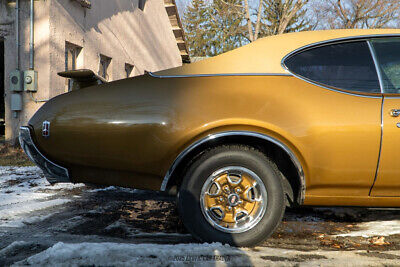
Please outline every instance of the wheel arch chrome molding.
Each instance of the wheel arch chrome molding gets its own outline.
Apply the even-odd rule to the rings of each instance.
[[[282,149],[288,155],[295,167],[297,171],[299,178],[300,185],[299,196],[299,204],[303,203],[305,197],[306,185],[306,179],[303,167],[301,163],[296,155],[287,145],[273,137],[261,133],[249,131],[227,131],[225,132],[221,132],[209,135],[193,143],[184,149],[176,158],[164,177],[161,186],[160,191],[166,191],[169,182],[176,169],[180,164],[185,157],[196,148],[209,142],[220,138],[237,136],[246,137],[251,137],[255,138],[272,143]]]

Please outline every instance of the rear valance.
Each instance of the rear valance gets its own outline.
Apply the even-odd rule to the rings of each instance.
[[[107,81],[103,78],[95,74],[92,70],[86,69],[82,69],[78,70],[73,70],[61,72],[57,74],[62,77],[71,79],[73,81],[71,90],[76,90],[91,86],[107,83]]]

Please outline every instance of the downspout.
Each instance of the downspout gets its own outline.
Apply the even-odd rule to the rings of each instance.
[[[19,70],[20,68],[20,45],[19,34],[20,36],[19,29],[19,2],[21,1],[17,0],[16,1],[16,21],[16,49],[17,53],[16,58],[16,69]]]
[[[29,64],[29,68],[30,70],[34,70],[34,0],[30,0],[30,43],[29,45],[30,49],[29,53],[30,57]],[[49,101],[49,99],[45,99],[41,100],[35,99],[32,92],[29,92],[30,98],[36,103],[45,102]]]
[[[30,54],[29,69],[32,70],[34,69],[34,0],[30,0],[30,50],[29,52]]]

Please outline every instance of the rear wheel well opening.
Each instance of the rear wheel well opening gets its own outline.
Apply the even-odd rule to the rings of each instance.
[[[291,157],[283,148],[271,141],[263,139],[259,137],[238,135],[230,135],[217,138],[211,139],[195,147],[191,150],[179,161],[170,175],[170,177],[166,186],[166,191],[172,194],[177,194],[187,169],[196,159],[209,149],[224,145],[243,145],[250,146],[260,151],[276,164],[280,172],[281,172],[282,182],[286,197],[288,206],[294,206],[301,205],[304,199],[304,193],[305,183],[301,174],[302,170],[299,171]]]

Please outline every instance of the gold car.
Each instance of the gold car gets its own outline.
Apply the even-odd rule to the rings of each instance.
[[[88,70],[65,72],[60,75],[74,80],[74,91],[52,98],[31,119],[28,126],[21,128],[20,139],[22,146],[34,162],[42,168],[50,182],[78,182],[121,186],[163,191],[177,195],[179,210],[185,226],[199,241],[218,242],[241,246],[251,246],[263,241],[271,234],[280,222],[287,205],[302,205],[400,207],[400,166],[397,155],[400,148],[400,30],[334,30],[293,33],[265,38],[222,55],[178,68],[107,83]]]

